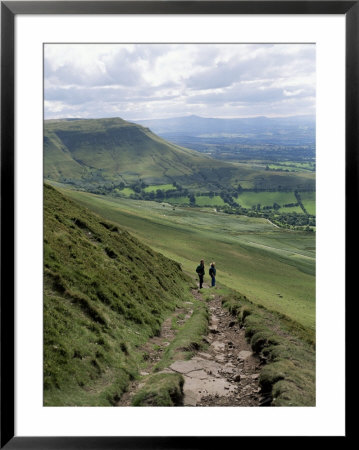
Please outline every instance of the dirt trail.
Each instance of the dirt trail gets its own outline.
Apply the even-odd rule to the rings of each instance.
[[[177,326],[181,326],[187,320],[191,317],[193,311],[192,308],[193,302],[186,302],[184,308],[177,308],[162,324],[160,336],[156,336],[150,339],[141,349],[146,358],[147,363],[140,373],[141,376],[144,377],[152,373],[155,366],[162,358],[162,354],[165,349],[170,343],[176,334],[176,330],[173,326],[173,322],[175,322]],[[143,385],[140,380],[135,380],[128,385],[128,390],[123,395],[116,406],[131,406],[132,399],[135,394]]]
[[[187,361],[176,361],[162,372],[176,372],[182,374],[185,380],[184,387],[184,406],[259,406],[262,400],[258,383],[260,368],[260,360],[252,351],[245,338],[244,329],[240,329],[238,322],[226,309],[222,308],[221,300],[213,289],[212,299],[208,304],[210,315],[209,333],[205,338],[209,345],[205,352],[199,352],[191,359]],[[155,343],[161,348],[169,343],[174,336],[175,332],[171,327],[172,316],[163,323],[161,336],[150,340],[146,346],[149,354],[149,363],[147,369],[140,374],[145,375],[151,373],[153,367],[161,357],[161,351],[153,351]],[[121,399],[117,406],[127,406],[131,404],[131,399],[141,384],[137,381],[130,386],[129,391]],[[192,290],[193,295],[201,300],[203,296],[196,290]],[[175,314],[180,314],[184,310],[177,310]],[[190,315],[187,310],[185,321]]]
[[[180,373],[184,376],[185,381],[184,388],[184,406],[260,406],[260,390],[258,382],[260,367],[260,360],[252,351],[244,336],[244,330],[239,328],[239,324],[229,312],[222,307],[220,298],[213,293],[213,298],[208,305],[211,316],[209,328],[210,332],[206,339],[210,345],[206,352],[199,352],[190,361],[177,361],[170,366],[170,370]]]

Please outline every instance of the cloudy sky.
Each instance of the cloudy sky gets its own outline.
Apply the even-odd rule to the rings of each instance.
[[[46,44],[44,52],[44,85],[45,119],[73,117],[80,118],[120,117],[127,120],[163,118],[195,114],[205,117],[241,117],[266,116],[270,117],[309,114],[315,114],[315,45],[308,44],[131,44]]]

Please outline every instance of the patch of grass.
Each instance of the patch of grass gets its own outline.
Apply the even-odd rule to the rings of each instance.
[[[135,191],[131,188],[126,187],[122,189],[115,189],[114,192],[122,195],[128,197],[135,194]]]
[[[241,326],[245,328],[245,335],[250,342],[253,350],[266,362],[261,371],[259,381],[262,391],[271,394],[273,406],[315,406],[315,348],[314,339],[311,330],[307,330],[285,317],[272,312],[263,307],[259,307],[242,295],[228,290],[222,290],[223,298],[222,302],[224,307],[228,308],[237,318]]]
[[[195,201],[196,205],[201,206],[223,206],[226,204],[221,197],[217,195],[218,196],[209,197],[211,196],[197,196],[195,197]]]
[[[300,206],[296,206],[284,207],[282,205],[279,211],[281,212],[279,213],[292,213],[303,214],[303,211],[301,207]]]
[[[132,401],[132,406],[179,406],[183,405],[183,391],[184,379],[182,375],[169,373],[159,373],[148,377],[143,387],[137,392]]]
[[[174,185],[172,184],[159,184],[161,185],[156,185],[148,186],[144,188],[144,192],[155,192],[158,190],[166,191],[170,190],[174,190],[176,189]]]
[[[183,325],[179,327],[176,335],[164,352],[161,360],[155,367],[155,371],[159,371],[169,366],[173,361],[180,360],[190,359],[194,352],[204,348],[206,345],[203,338],[208,332],[209,315],[207,305],[204,303],[199,301],[195,301],[193,307],[193,312],[191,316]]]
[[[166,198],[166,201],[171,204],[176,205],[189,205],[190,201],[188,196],[179,196],[177,197],[170,197]]]
[[[178,323],[177,324],[177,319],[174,315],[174,317],[172,317],[171,322],[171,329],[174,330],[178,330],[180,327]]]
[[[308,213],[308,214],[315,215],[316,213],[316,193],[314,192],[302,192],[300,195],[303,205]]]
[[[314,163],[306,162],[303,163],[290,161],[291,162],[287,162],[283,161],[283,162],[276,164],[269,164],[268,167],[271,170],[277,170],[293,172],[302,172],[300,171],[309,172],[313,172],[315,171],[315,167]]]

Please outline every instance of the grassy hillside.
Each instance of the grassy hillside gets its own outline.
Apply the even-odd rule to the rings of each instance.
[[[192,274],[197,261],[204,257],[207,265],[212,259],[216,261],[218,272],[218,281],[244,294],[254,302],[285,315],[307,328],[309,333],[314,335],[315,325],[315,237],[313,233],[287,231],[274,226],[265,219],[216,213],[212,208],[189,208],[151,202],[120,199],[67,190],[65,194],[111,221],[120,223],[135,235],[156,250],[181,263],[184,269]]]
[[[189,298],[189,279],[182,271],[179,264],[152,250],[138,241],[122,228],[97,216],[62,195],[52,187],[44,185],[44,405],[113,405],[129,383],[137,374],[140,355],[136,348],[159,332],[161,323],[171,310]]]
[[[173,178],[192,177],[197,167],[208,168],[216,166],[211,159],[198,153],[169,143],[154,134],[147,128],[119,119],[93,119],[95,120],[45,121],[45,137],[44,141],[45,163],[45,177],[56,180],[63,178],[74,182],[87,181],[94,183],[114,182],[118,183],[122,181],[129,183],[141,179],[153,182],[168,181]],[[227,167],[225,163],[217,167]],[[72,165],[68,166],[70,158]]]
[[[224,188],[241,186],[256,189],[268,189],[313,190],[315,186],[315,174],[289,174],[249,167],[244,164],[233,164],[215,160],[203,154],[168,142],[153,133],[147,128],[117,118],[112,119],[64,120],[53,120],[45,121],[44,134],[44,174],[46,179],[67,183],[88,190],[101,188],[112,193],[122,182],[127,187],[139,181],[151,185],[165,185],[175,183],[196,192],[201,189],[219,191]]]

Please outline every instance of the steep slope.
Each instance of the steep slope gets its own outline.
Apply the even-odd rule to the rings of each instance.
[[[177,263],[155,252],[132,237],[129,233],[91,213],[65,197],[53,188],[45,184],[44,189],[44,405],[106,405],[115,403],[132,377],[136,376],[139,356],[136,348],[158,332],[167,313],[188,298],[189,292],[188,280]]]
[[[64,180],[76,182],[87,180],[94,183],[113,182],[118,183],[122,181],[126,183],[136,181],[140,178],[151,183],[167,181],[193,175],[197,168],[227,167],[226,163],[218,164],[211,159],[194,151],[185,149],[165,141],[151,132],[148,128],[119,119],[91,119],[89,120],[69,120],[45,121],[44,149],[45,161],[45,177],[58,181]]]

